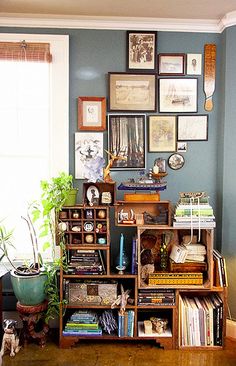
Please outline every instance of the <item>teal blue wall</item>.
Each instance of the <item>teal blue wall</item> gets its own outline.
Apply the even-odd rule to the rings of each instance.
[[[217,46],[217,62],[216,91],[214,95],[214,110],[209,113],[209,130],[207,142],[194,142],[188,143],[188,152],[184,153],[185,161],[184,167],[178,171],[168,170],[168,189],[160,195],[162,199],[170,199],[174,204],[177,200],[179,191],[188,191],[205,190],[209,194],[211,202],[215,210],[217,220],[216,241],[215,245],[228,257],[230,278],[231,284],[231,273],[234,263],[234,243],[236,235],[235,215],[236,199],[233,189],[236,171],[232,159],[235,155],[236,146],[234,140],[236,125],[235,120],[236,110],[236,72],[234,72],[236,63],[236,30],[234,26],[221,34],[166,32],[158,32],[158,53],[173,53],[177,52],[186,53],[204,53],[204,44],[214,42]],[[68,34],[70,38],[70,163],[70,172],[74,175],[74,134],[77,130],[77,96],[107,96],[107,72],[112,71],[121,72],[126,70],[126,31],[90,30],[0,28],[0,32],[60,34]],[[203,77],[200,75],[198,87],[198,113],[205,114],[204,107]],[[134,172],[122,172],[112,172],[113,179],[119,182],[137,173]],[[161,156],[167,158],[170,154],[149,153],[147,159],[147,167],[151,168],[156,157]],[[236,291],[231,285],[230,298],[232,303],[236,296]],[[119,229],[114,227],[113,234],[113,240],[117,241]],[[107,132],[104,132],[104,146],[107,147]],[[236,318],[236,309],[231,308],[232,313]],[[81,188],[82,181],[77,181],[76,185]],[[118,199],[122,198],[122,192],[118,192]],[[80,199],[82,199],[82,189],[80,189]]]

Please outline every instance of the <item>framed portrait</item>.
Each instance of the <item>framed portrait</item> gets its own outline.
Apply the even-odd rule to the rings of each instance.
[[[102,131],[106,129],[106,97],[78,97],[78,130],[97,131]]]
[[[146,163],[146,149],[145,136],[146,116],[143,114],[139,114],[133,115],[125,114],[121,115],[115,114],[113,115],[108,115],[108,140],[109,152],[117,157],[121,157],[114,160],[112,167],[113,170],[124,170],[141,169],[145,169]]]
[[[174,113],[178,112],[182,113],[189,112],[197,112],[197,88],[198,82],[197,78],[159,78],[159,112],[167,112]]]
[[[202,54],[187,54],[187,74],[190,75],[201,75],[202,71]]]
[[[184,75],[185,73],[185,54],[178,53],[174,54],[166,53],[162,53],[158,55],[158,71],[159,75]]]
[[[157,36],[157,32],[153,31],[154,32],[148,31],[127,31],[127,71],[131,71],[133,70],[141,72],[142,71],[156,71]]]
[[[103,169],[105,162],[103,155],[103,132],[76,132],[75,135],[75,179],[87,179],[92,182],[96,182],[98,180],[102,180],[103,176]]]
[[[189,116],[178,116],[177,119],[177,140],[180,141],[204,141],[208,140],[208,115],[195,115],[191,116],[187,115]]]
[[[149,152],[169,152],[176,151],[176,116],[168,116],[156,115],[154,116],[149,116]]]
[[[149,74],[119,73],[112,73],[112,72],[108,74],[109,82],[109,110],[112,111],[136,112],[139,111],[156,111],[156,74]]]

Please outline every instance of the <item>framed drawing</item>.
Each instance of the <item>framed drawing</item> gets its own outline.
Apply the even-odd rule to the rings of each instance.
[[[123,73],[112,73],[112,72],[108,74],[109,80],[109,111],[132,111],[137,113],[137,111],[148,111],[152,112],[156,111],[156,74],[145,74]]]
[[[159,112],[171,112],[175,113],[178,112],[182,113],[189,112],[197,112],[197,78],[160,78],[159,81]]]
[[[166,53],[162,53],[158,55],[158,71],[159,75],[184,75],[185,73],[185,54],[178,53],[174,54]]]
[[[102,131],[106,129],[106,97],[78,97],[78,129],[83,130],[92,131],[90,130],[98,131]]]
[[[127,31],[127,70],[130,71],[134,70],[137,71],[156,71],[156,66],[157,32],[153,31]]]
[[[75,135],[75,179],[87,179],[91,182],[95,182],[98,180],[102,180],[103,176],[103,169],[105,162],[103,155],[103,133],[99,132],[92,133],[88,132],[76,132]]]
[[[202,71],[202,54],[187,54],[187,74],[190,75],[201,75]]]
[[[154,116],[149,116],[149,152],[169,152],[176,151],[176,116],[166,116],[156,115]]]
[[[118,170],[145,169],[145,162],[146,158],[145,149],[145,134],[146,116],[143,114],[130,115],[128,114],[120,115],[108,115],[108,134],[109,140],[108,144],[110,153],[118,157],[119,156],[124,159],[121,159],[114,160],[112,168],[114,170]]]
[[[196,115],[191,116],[187,115],[189,116],[178,116],[177,123],[177,140],[180,141],[204,141],[208,140],[208,115]]]

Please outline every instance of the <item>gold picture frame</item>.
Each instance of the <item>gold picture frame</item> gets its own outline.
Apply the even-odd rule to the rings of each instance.
[[[149,116],[149,152],[172,152],[176,151],[176,116],[160,115],[156,115],[154,116]]]

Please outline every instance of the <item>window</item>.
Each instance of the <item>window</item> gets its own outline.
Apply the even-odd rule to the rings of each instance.
[[[0,42],[20,42],[24,40],[28,42],[45,42],[50,43],[50,48],[53,59],[52,63],[0,61],[0,165],[1,169],[0,190],[0,220],[4,218],[4,224],[9,228],[14,228],[14,244],[17,250],[17,259],[31,254],[29,233],[20,215],[25,215],[28,203],[38,198],[40,187],[40,180],[49,178],[56,175],[61,171],[68,171],[69,158],[68,141],[69,124],[68,119],[68,36],[58,36],[18,34],[0,34]]]

